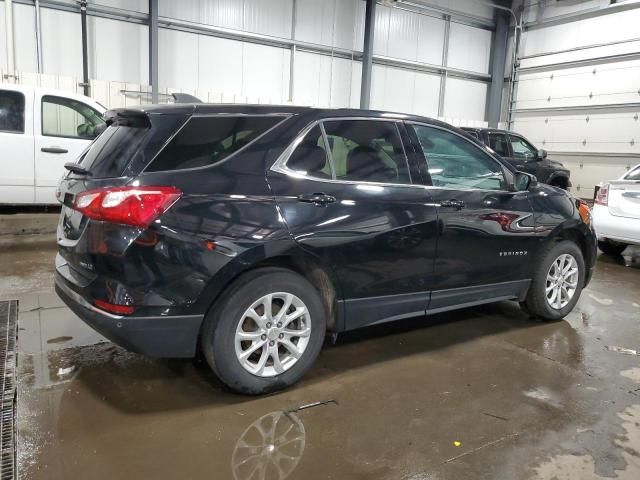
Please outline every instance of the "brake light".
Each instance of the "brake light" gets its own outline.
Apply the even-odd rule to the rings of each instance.
[[[595,198],[594,203],[600,205],[607,205],[608,203],[608,196],[609,184],[604,184],[606,185],[603,185],[599,188]]]
[[[134,312],[134,307],[129,305],[124,305],[114,304],[101,300],[95,300],[94,303],[97,307],[115,314],[130,314]]]
[[[146,228],[176,202],[182,194],[180,190],[171,186],[144,186],[136,187],[128,186],[126,187],[110,187],[85,191],[76,196],[73,208],[91,219]]]

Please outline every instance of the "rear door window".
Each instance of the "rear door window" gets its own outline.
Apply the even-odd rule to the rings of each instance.
[[[14,133],[24,133],[25,103],[25,98],[23,94],[19,92],[7,90],[0,90],[0,131]]]
[[[494,152],[503,157],[509,157],[510,155],[507,138],[505,134],[493,133],[488,134],[489,146]]]
[[[323,123],[329,145],[336,180],[359,181],[383,183],[411,184],[409,168],[399,132],[395,122],[367,120],[330,120]]]
[[[218,163],[252,142],[268,130],[283,120],[283,116],[219,116],[212,116],[192,117],[145,170],[148,172],[177,170],[209,166]]]

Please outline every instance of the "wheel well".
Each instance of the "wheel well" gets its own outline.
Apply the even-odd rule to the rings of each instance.
[[[256,264],[249,270],[242,272],[243,274],[256,269],[266,267],[277,267],[289,269],[302,276],[312,284],[317,290],[323,302],[327,315],[327,330],[332,331],[336,329],[337,317],[337,298],[335,286],[330,273],[321,263],[311,258],[301,257],[286,257],[274,257],[266,259]]]
[[[558,187],[566,190],[567,189],[569,188],[569,181],[567,177],[561,176],[557,176],[551,180],[550,185]]]
[[[571,229],[561,231],[556,238],[556,241],[565,240],[571,241],[577,245],[580,249],[586,262],[588,261],[589,252],[583,235],[580,234],[578,230]]]

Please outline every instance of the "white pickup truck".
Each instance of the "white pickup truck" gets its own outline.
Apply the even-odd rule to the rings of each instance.
[[[75,162],[78,157],[92,141],[104,128],[105,123],[102,116],[106,109],[94,100],[84,96],[42,88],[0,83],[0,205],[38,205],[57,204],[55,192],[61,177],[65,172],[64,163]]]

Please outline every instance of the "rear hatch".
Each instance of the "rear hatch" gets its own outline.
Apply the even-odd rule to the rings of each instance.
[[[614,216],[640,219],[640,180],[618,180],[609,183],[608,204],[609,212]]]
[[[76,268],[86,271],[91,263],[89,256],[100,249],[104,249],[104,245],[97,245],[98,237],[81,240],[92,220],[76,209],[74,205],[79,195],[89,190],[107,187],[120,187],[131,183],[173,134],[189,117],[190,111],[179,110],[171,114],[147,113],[142,110],[123,109],[106,112],[107,128],[80,156],[77,163],[87,174],[70,171],[62,179],[57,192],[57,197],[62,205],[61,213],[57,234],[60,255]],[[123,228],[115,224],[102,226],[102,230]],[[117,245],[108,245],[116,250],[126,248],[126,241],[119,249]]]

